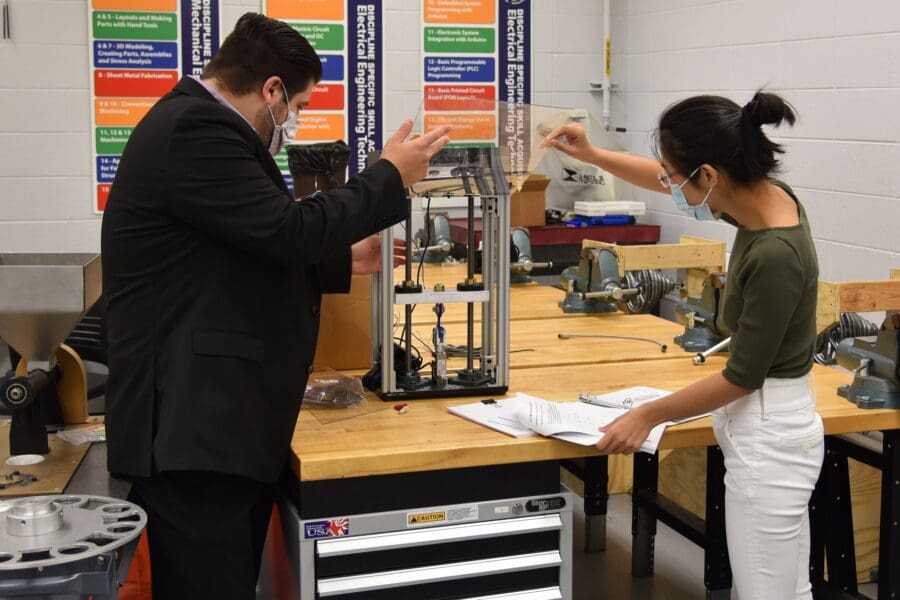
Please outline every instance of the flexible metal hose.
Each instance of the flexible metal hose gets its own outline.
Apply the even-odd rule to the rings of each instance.
[[[843,340],[849,338],[868,336],[874,336],[878,334],[878,326],[854,313],[841,313],[839,321],[824,331],[817,339],[814,357],[816,363],[824,365],[832,365],[836,363],[836,350],[839,343]]]
[[[624,301],[624,305],[629,313],[645,313],[650,311],[662,298],[675,289],[679,287],[680,284],[668,277],[661,270],[653,270],[646,269],[625,272],[625,288],[638,288],[640,292]]]

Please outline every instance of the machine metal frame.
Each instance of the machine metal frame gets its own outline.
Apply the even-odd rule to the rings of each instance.
[[[454,289],[426,289],[413,279],[413,271],[423,258],[414,259],[411,216],[406,219],[406,252],[405,281],[395,286],[393,262],[393,232],[389,229],[382,232],[381,272],[373,276],[372,329],[372,370],[380,373],[380,385],[376,391],[384,400],[444,397],[505,393],[508,387],[509,371],[509,320],[510,250],[509,245],[510,187],[502,166],[498,148],[456,147],[440,151],[432,160],[433,165],[422,192],[410,191],[407,198],[411,211],[413,194],[427,197],[456,195],[466,197],[468,218],[467,278]],[[458,371],[457,377],[443,378],[436,367],[440,352],[436,347],[431,378],[422,379],[413,365],[412,314],[417,304],[442,305],[446,303],[467,303],[467,323],[466,369]],[[482,281],[475,280],[475,258],[474,227],[476,198],[480,200],[483,226],[482,251]],[[394,349],[396,337],[394,333],[394,307],[404,307],[404,332],[401,350],[405,365],[401,365],[399,378],[394,352],[382,349]],[[481,352],[477,352],[474,346],[475,304],[481,304]],[[458,187],[441,189],[440,181],[458,181]]]

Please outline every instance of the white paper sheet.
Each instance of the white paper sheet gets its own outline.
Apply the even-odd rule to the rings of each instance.
[[[513,398],[502,400],[496,400],[494,404],[487,404],[480,402],[464,405],[448,407],[448,412],[514,437],[525,437],[537,435],[534,431],[521,425],[517,417],[517,409],[520,403],[527,401],[517,396]]]
[[[549,402],[541,399],[520,394],[519,398],[528,401],[517,406],[517,414],[519,421],[522,425],[543,435],[586,446],[596,444],[604,435],[599,429],[611,423],[620,416],[626,413],[627,409],[597,406],[581,402],[561,403]],[[665,424],[660,424],[652,429],[647,440],[641,447],[642,451],[651,453],[656,452],[665,429]]]

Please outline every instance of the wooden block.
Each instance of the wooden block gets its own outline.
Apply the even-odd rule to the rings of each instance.
[[[839,298],[838,293],[840,284],[819,280],[818,285],[816,320],[817,333],[821,333],[829,327],[839,321],[840,315]]]
[[[694,238],[683,239],[681,244],[670,244],[622,246],[587,240],[583,241],[582,249],[593,248],[608,248],[613,250],[618,258],[619,275],[624,276],[625,272],[644,269],[661,269],[704,268],[710,270],[725,271],[725,243]]]
[[[900,279],[900,269],[892,269],[891,272],[890,277],[892,280],[896,280]]]
[[[841,312],[864,312],[900,310],[900,280],[844,282],[839,284],[839,306]]]

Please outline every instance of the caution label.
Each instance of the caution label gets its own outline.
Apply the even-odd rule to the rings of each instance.
[[[421,527],[449,523],[477,520],[478,516],[478,505],[463,505],[437,509],[426,512],[413,512],[407,513],[407,528]]]

